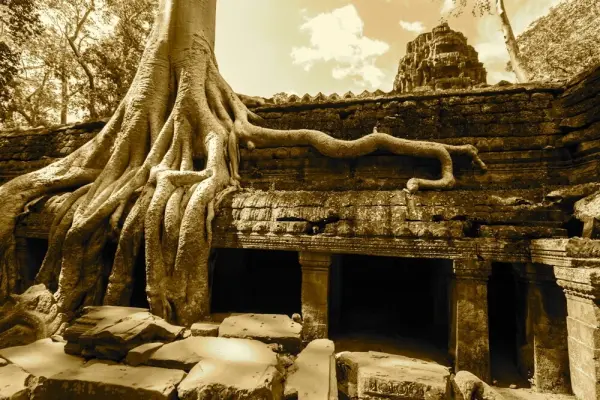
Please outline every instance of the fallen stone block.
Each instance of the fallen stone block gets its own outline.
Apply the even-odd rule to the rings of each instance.
[[[475,375],[467,371],[459,371],[452,379],[452,386],[456,400],[502,400],[505,398],[491,387]]]
[[[35,389],[33,399],[38,400],[53,400],[57,399],[66,400],[86,399],[94,400],[113,399],[144,400],[150,399],[154,400],[165,399],[172,400],[176,398],[176,388],[186,375],[183,371],[158,368],[143,366],[137,367],[115,364],[110,362],[95,360],[80,368],[67,370],[50,377]]]
[[[158,342],[154,343],[150,343],[144,344],[133,349],[129,351],[126,357],[125,361],[128,365],[135,366],[145,363],[152,355],[154,352],[165,344]]]
[[[203,359],[190,371],[188,375],[178,387],[179,400],[227,399],[232,400],[252,399],[271,400],[281,400],[283,395],[283,377],[274,365],[254,362],[213,359]]]
[[[209,337],[217,337],[218,335],[220,323],[214,322],[203,322],[199,323],[196,323],[191,326],[191,330],[192,336]]]
[[[387,398],[407,398],[415,400],[439,400],[446,399],[449,393],[449,384],[450,372],[448,368],[439,364],[402,356],[376,352],[343,352],[336,355],[337,367],[338,389],[352,399]]]
[[[65,339],[69,342],[65,350],[71,354],[77,354],[87,357],[93,357],[118,361],[124,358],[129,351],[145,343],[158,342],[170,342],[181,336],[186,331],[184,327],[172,325],[160,318],[153,315],[145,309],[122,307],[101,306],[103,307],[89,307],[84,310],[84,314],[73,323],[65,332]]]
[[[0,357],[4,358],[12,363],[17,365],[26,371],[37,377],[48,377],[69,369],[75,369],[81,367],[85,362],[82,358],[70,355],[64,352],[65,343],[58,342],[54,342],[49,338],[45,338],[27,345],[8,348],[0,350]]]
[[[13,363],[8,365],[0,366],[0,400],[29,400],[30,390],[27,384],[27,380],[32,375]]]
[[[214,359],[233,362],[252,362],[269,365],[278,366],[277,355],[263,343],[256,341],[245,339],[210,337],[192,337],[167,344],[155,351],[145,364],[158,367],[179,369],[189,371],[199,362],[205,359]]]
[[[288,375],[285,385],[284,397],[288,399],[311,400],[338,400],[335,358],[335,347],[333,341],[326,339],[318,339],[309,343],[305,349],[300,353]]]
[[[302,344],[301,337],[302,325],[293,321],[287,315],[265,314],[243,314],[226,318],[221,324],[219,328],[219,337],[240,338],[245,338],[257,340],[269,344],[278,344],[282,346],[284,352],[297,353],[300,351]]]

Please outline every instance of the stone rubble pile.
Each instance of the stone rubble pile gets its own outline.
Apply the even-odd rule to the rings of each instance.
[[[489,387],[472,375],[458,374],[456,382],[452,383],[449,369],[439,364],[377,352],[342,352],[336,356],[333,342],[327,339],[317,339],[303,346],[301,337],[302,325],[285,315],[251,314],[232,315],[221,322],[202,322],[193,325],[190,330],[172,325],[143,309],[122,307],[89,307],[66,329],[64,337],[47,338],[25,345],[0,350],[0,400],[79,399],[143,399],[194,400],[198,399],[337,400],[339,391],[348,399],[449,399],[453,384],[458,398],[470,398],[472,393],[490,393]]]

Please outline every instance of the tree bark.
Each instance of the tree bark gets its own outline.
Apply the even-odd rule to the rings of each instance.
[[[208,266],[212,240],[212,221],[224,196],[239,188],[240,144],[250,149],[257,147],[311,146],[329,157],[356,157],[381,149],[399,154],[438,159],[442,166],[440,179],[413,178],[407,182],[407,190],[413,192],[420,189],[451,189],[455,183],[451,154],[468,155],[479,167],[486,168],[472,145],[457,146],[406,140],[375,132],[355,141],[337,140],[322,132],[309,130],[284,131],[261,128],[251,123],[259,118],[248,109],[219,73],[214,54],[216,0],[161,0],[157,17],[132,85],[112,118],[94,139],[67,157],[41,170],[19,177],[0,187],[0,197],[9,205],[0,216],[0,301],[15,289],[19,269],[16,263],[14,233],[15,221],[28,201],[48,193],[67,189],[71,190],[58,209],[49,234],[49,248],[36,279],[53,290],[57,306],[65,320],[81,306],[90,304],[129,305],[135,261],[144,243],[146,270],[146,292],[151,312],[167,319],[187,326],[208,316],[211,310]],[[117,246],[107,285],[104,281],[106,266],[101,255],[109,237],[115,238]],[[204,159],[204,170],[194,171],[194,159]]]
[[[496,10],[499,17],[507,50],[510,58],[512,68],[517,78],[518,82],[525,83],[530,81],[529,74],[523,65],[520,56],[520,51],[509,19],[505,9],[504,0],[496,0]]]

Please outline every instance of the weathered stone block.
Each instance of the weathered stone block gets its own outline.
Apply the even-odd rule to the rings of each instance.
[[[437,400],[446,399],[449,394],[450,384],[450,372],[448,368],[438,364],[396,355],[374,352],[342,352],[337,355],[337,368],[338,388],[347,396],[353,399],[398,398]]]
[[[52,400],[57,399],[66,400],[87,399],[94,400],[115,399],[148,400],[173,400],[176,396],[176,387],[186,375],[183,371],[149,367],[145,366],[133,367],[98,361],[89,363],[85,366],[80,368],[67,370],[50,377],[34,390],[33,400]]]
[[[275,343],[281,345],[285,352],[294,353],[299,352],[302,344],[301,337],[302,325],[293,321],[286,315],[264,314],[244,314],[226,318],[221,324],[218,331],[219,337],[230,338],[239,338],[252,339],[269,344]]]
[[[208,336],[213,337],[217,337],[218,335],[220,323],[214,322],[203,322],[197,323],[192,324],[191,328],[191,332],[192,336],[199,336],[204,337]]]
[[[301,352],[295,362],[291,372],[288,373],[288,377],[286,381],[284,395],[286,399],[311,400],[337,400],[337,385],[335,361],[335,347],[332,341],[325,339],[318,339],[309,343],[305,349]]]
[[[283,377],[276,367],[269,363],[214,359],[203,359],[191,370],[186,378],[182,381],[177,390],[179,399],[184,400],[222,399],[238,400],[251,399],[280,400],[283,396]]]
[[[155,351],[146,363],[151,366],[180,369],[187,371],[191,370],[198,362],[204,359],[215,359],[227,361],[243,363],[245,362],[249,363],[253,362],[277,366],[278,362],[276,354],[265,344],[257,341],[245,339],[213,337],[192,337],[167,344]]]
[[[151,357],[154,352],[164,345],[163,343],[147,343],[130,350],[127,354],[125,361],[128,365],[137,366],[144,363]]]

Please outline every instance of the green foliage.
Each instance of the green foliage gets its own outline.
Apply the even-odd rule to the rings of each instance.
[[[0,41],[0,85],[5,88],[4,93],[0,118],[0,127],[50,125],[76,120],[110,116],[126,92],[134,77],[153,21],[157,0],[0,0],[1,20],[5,24],[14,20],[14,31],[18,33],[5,46]],[[27,35],[36,35],[35,40],[25,40]],[[38,8],[27,8],[26,2]],[[24,16],[19,20],[15,20],[15,15]]]

